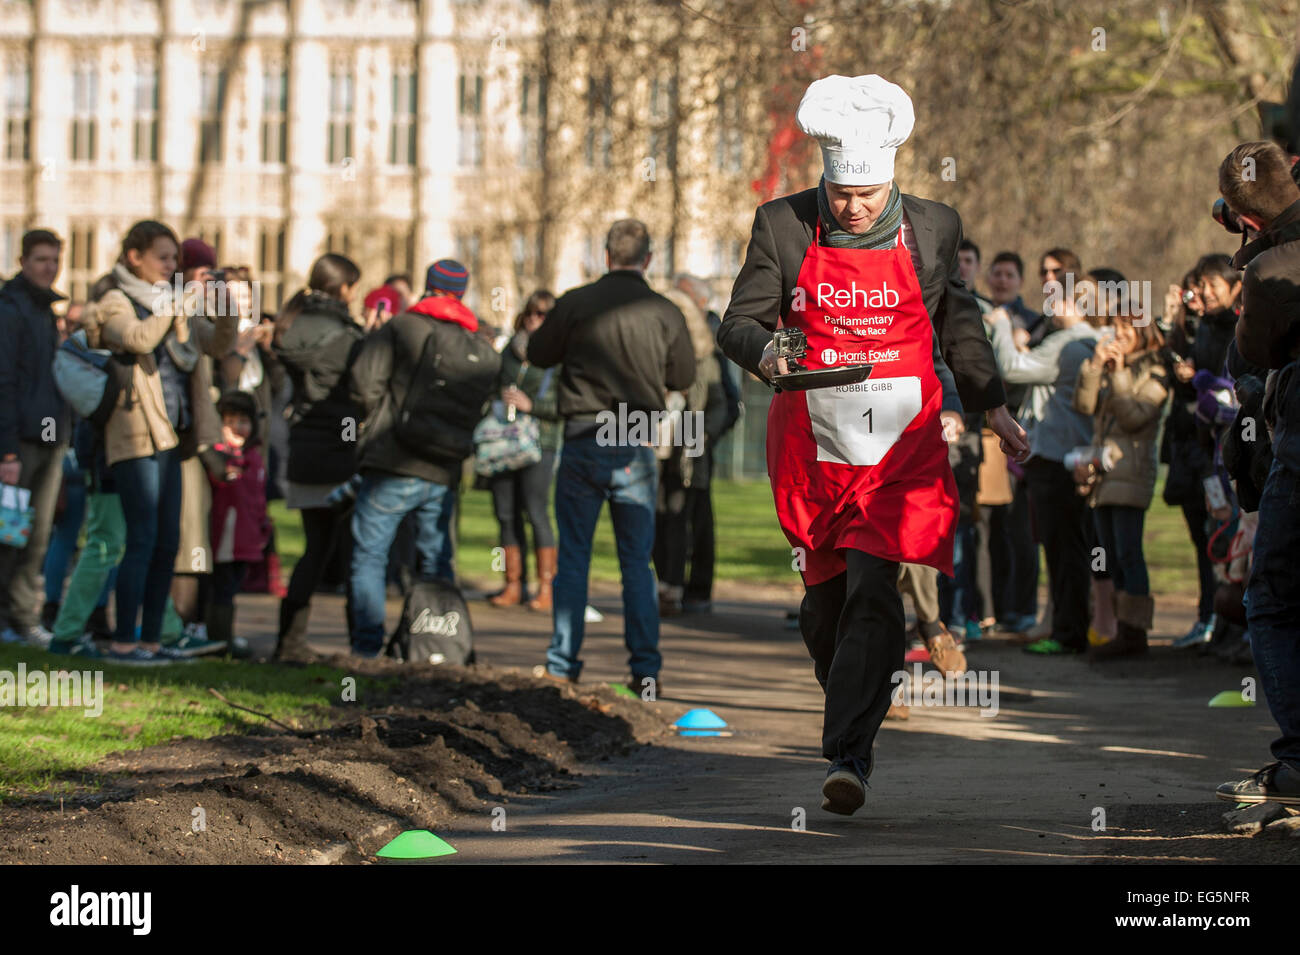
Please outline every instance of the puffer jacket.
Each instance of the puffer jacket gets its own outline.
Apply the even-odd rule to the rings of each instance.
[[[347,481],[357,471],[357,445],[363,412],[350,396],[349,370],[365,334],[351,317],[344,301],[314,291],[308,295],[302,309],[274,348],[291,381],[293,390],[289,431],[288,480],[300,484],[329,484]]]
[[[1129,359],[1123,368],[1106,371],[1094,357],[1086,360],[1080,368],[1074,399],[1075,410],[1094,415],[1093,449],[1112,462],[1111,468],[1102,473],[1090,496],[1091,506],[1125,506],[1147,509],[1153,496],[1157,473],[1157,436],[1162,410],[1170,392],[1165,362],[1157,351],[1149,351]]]
[[[168,417],[154,353],[173,326],[174,316],[166,312],[142,315],[124,292],[114,287],[86,308],[83,323],[90,346],[134,356],[133,387],[130,394],[123,394],[104,428],[104,446],[106,462],[110,467],[120,461],[146,457],[177,447],[178,439]]]

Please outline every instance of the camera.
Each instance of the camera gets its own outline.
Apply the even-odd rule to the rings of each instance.
[[[227,277],[227,270],[223,268],[214,268],[209,270],[207,281],[212,282],[224,282]]]
[[[1234,235],[1243,234],[1246,227],[1227,205],[1225,200],[1221,197],[1214,201],[1211,212],[1212,218],[1229,233]]]
[[[807,339],[803,330],[798,328],[782,328],[775,331],[773,335],[773,344],[774,354],[777,359],[786,359],[788,367],[792,370],[800,370],[804,367],[798,360],[807,354]]]

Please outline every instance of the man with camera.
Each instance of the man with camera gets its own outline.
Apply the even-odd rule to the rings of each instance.
[[[1300,550],[1300,201],[1293,170],[1295,158],[1270,141],[1240,144],[1221,162],[1218,187],[1228,210],[1253,238],[1239,250],[1232,263],[1243,270],[1242,311],[1236,327],[1236,348],[1243,359],[1270,371],[1264,413],[1272,433],[1273,461],[1261,496],[1252,567],[1245,599],[1252,648],[1267,703],[1283,734],[1270,745],[1275,761],[1243,780],[1220,785],[1217,796],[1240,803],[1274,802],[1300,806],[1300,591],[1294,583],[1294,561]]]
[[[825,168],[821,185],[759,206],[745,260],[717,339],[727,357],[781,388],[769,410],[767,456],[778,516],[806,585],[798,622],[826,696],[822,749],[830,764],[822,789],[824,810],[848,815],[864,804],[874,738],[891,704],[893,675],[903,668],[906,645],[903,606],[897,583],[900,562],[925,564],[951,574],[957,499],[942,432],[940,367],[950,368],[966,411],[988,411],[989,425],[1001,438],[1003,450],[1021,460],[1028,451],[1023,431],[1006,410],[1005,397],[978,307],[959,274],[960,218],[948,206],[902,194],[894,179],[894,157],[915,124],[911,98],[895,84],[875,76],[820,78],[809,87],[796,114],[801,131],[818,139]],[[805,337],[807,368],[794,370],[772,339],[778,324]],[[950,638],[930,652],[956,650]]]

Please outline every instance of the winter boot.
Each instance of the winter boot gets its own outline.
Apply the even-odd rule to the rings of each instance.
[[[523,601],[524,594],[522,584],[523,562],[522,550],[519,546],[504,547],[506,585],[503,591],[498,595],[488,598],[490,604],[497,607],[515,606]]]
[[[1150,595],[1135,595],[1116,590],[1116,612],[1117,622],[1115,639],[1090,649],[1090,657],[1094,660],[1105,660],[1146,654],[1148,650],[1147,635],[1152,625],[1154,602]]]
[[[536,597],[528,603],[531,610],[542,612],[548,612],[552,611],[553,583],[557,568],[557,547],[537,547],[536,552],[536,558],[538,581],[538,591]]]
[[[318,657],[305,640],[310,612],[309,606],[294,607],[283,600],[280,605],[280,620],[277,644],[272,659],[279,662],[310,662]]]

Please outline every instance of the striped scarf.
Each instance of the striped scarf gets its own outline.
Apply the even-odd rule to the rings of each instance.
[[[889,198],[883,211],[867,232],[862,234],[855,234],[845,231],[840,227],[831,210],[823,177],[819,183],[817,194],[818,207],[821,224],[821,245],[838,248],[881,250],[894,247],[903,216],[900,191],[896,182],[892,184]]]

